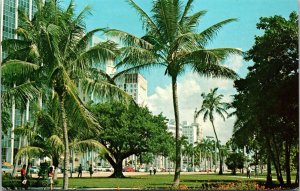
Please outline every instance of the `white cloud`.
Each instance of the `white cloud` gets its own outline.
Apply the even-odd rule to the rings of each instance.
[[[239,70],[242,66],[243,57],[239,55],[234,55],[232,56],[231,56],[226,60],[224,64],[230,68],[231,69],[235,71],[235,72],[239,72]]]
[[[201,108],[202,100],[201,93],[208,93],[210,89],[217,87],[219,88],[218,92],[223,94],[225,102],[231,101],[231,97],[234,93],[233,82],[232,80],[216,79],[212,79],[201,77],[196,74],[191,72],[186,74],[184,78],[178,82],[178,93],[179,111],[180,121],[184,121],[193,122],[193,115],[196,108]],[[163,113],[166,117],[170,119],[174,119],[174,115],[172,97],[172,90],[170,83],[167,87],[156,87],[154,94],[148,97],[148,106],[151,111],[155,114]],[[219,139],[224,143],[231,137],[234,120],[234,118],[228,119],[224,122],[221,118],[216,116],[215,123],[217,134]],[[203,133],[204,137],[208,135],[211,136],[215,136],[211,125],[209,121],[203,123],[203,118],[201,115],[198,120],[203,129]],[[234,57],[235,66],[238,66],[239,59]]]

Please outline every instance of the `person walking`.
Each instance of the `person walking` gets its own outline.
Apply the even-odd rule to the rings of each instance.
[[[26,191],[28,188],[28,182],[26,176],[26,165],[24,164],[21,170],[21,182],[22,186]]]
[[[81,179],[82,175],[82,165],[80,163],[78,170],[78,177],[80,177]]]
[[[50,190],[53,190],[53,181],[54,173],[52,165],[49,169],[48,176],[48,182],[50,186]]]
[[[152,165],[149,169],[150,175],[152,175],[153,168]]]
[[[156,168],[157,167],[154,167],[153,172],[154,176],[155,175],[157,171]]]
[[[91,179],[93,172],[93,168],[91,163],[89,169],[90,177]]]
[[[251,173],[252,169],[251,169],[250,165],[248,165],[247,172],[247,178],[250,178]]]

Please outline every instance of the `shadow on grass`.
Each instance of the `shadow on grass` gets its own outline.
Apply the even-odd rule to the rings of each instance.
[[[76,177],[70,177],[69,179],[75,180],[75,179],[79,180],[83,179],[81,180],[88,180],[103,179],[120,179],[133,180],[137,179],[135,180],[145,179],[145,177],[124,177],[120,178],[112,177],[80,177],[82,178]],[[61,179],[63,178],[58,178]]]
[[[198,180],[192,179],[194,180],[184,179],[186,180],[181,180],[181,182],[186,182],[184,183],[190,182],[205,183],[221,183],[236,182],[234,183],[238,182],[242,182],[239,180]]]

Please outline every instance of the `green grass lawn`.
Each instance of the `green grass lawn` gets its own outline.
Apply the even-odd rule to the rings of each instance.
[[[69,187],[72,188],[138,188],[142,189],[149,188],[170,188],[172,184],[173,179],[173,175],[158,175],[152,176],[148,175],[144,176],[134,176],[122,179],[101,177],[93,178],[69,178]],[[214,174],[206,175],[200,174],[194,175],[196,174],[190,175],[181,175],[181,184],[186,186],[190,188],[201,188],[202,184],[209,183],[207,184],[219,183],[242,182],[253,181],[260,182],[264,182],[264,180],[252,178],[250,179],[246,179],[245,176],[237,175],[239,176],[227,175],[212,175]],[[55,186],[62,186],[62,179],[59,179],[59,184]]]

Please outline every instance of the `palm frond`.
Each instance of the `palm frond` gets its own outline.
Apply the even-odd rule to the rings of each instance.
[[[225,118],[223,113],[225,111],[221,109],[216,109],[216,113],[220,115],[219,116],[225,121]],[[227,114],[227,113],[225,110],[226,114]]]
[[[232,22],[236,21],[238,20],[234,18],[230,18],[215,24],[206,29],[199,34],[203,37],[201,41],[199,41],[199,43],[201,46],[205,46],[208,42],[212,41],[217,34],[220,29],[225,25]]]
[[[182,31],[188,31],[190,32],[197,27],[201,17],[202,17],[208,12],[204,10],[203,11],[199,11],[190,16],[189,16],[184,19],[182,24],[181,25]],[[202,36],[203,38],[203,35]]]
[[[38,89],[34,86],[34,82],[26,82],[22,84],[6,90],[7,91],[2,92],[2,99],[8,104],[9,102],[10,104],[13,97],[15,98],[13,99],[19,100],[25,104],[27,100],[30,100],[36,97],[39,93]]]
[[[94,96],[95,99],[101,101],[110,101],[117,100],[126,103],[128,103],[132,101],[132,97],[122,90],[115,85],[102,80],[95,81],[95,80],[90,79],[86,79],[81,81],[82,83],[81,82],[84,91],[85,89],[85,92],[89,93]],[[113,81],[115,80],[113,79],[112,79]]]
[[[15,156],[16,159],[20,159],[20,157],[24,156],[37,157],[46,156],[45,154],[45,150],[41,149],[43,148],[31,146],[25,146],[27,147],[23,147],[19,149]]]
[[[87,139],[89,140],[76,141],[71,144],[70,143],[70,147],[74,149],[76,151],[82,152],[86,152],[87,150],[92,151],[100,151],[104,149],[105,148],[99,141],[92,139]]]
[[[68,86],[66,86],[66,92],[65,107],[68,108],[67,112],[67,116],[71,119],[73,119],[72,124],[74,128],[82,128],[86,127],[86,131],[81,133],[83,133],[88,134],[86,133],[91,132],[93,134],[97,133],[100,129],[101,128],[97,121],[91,112],[85,107],[83,103],[75,92]]]
[[[178,4],[179,3],[175,3],[172,1],[158,0],[154,2],[154,3],[152,11],[154,15],[152,16],[159,27],[161,35],[161,36],[160,40],[165,43],[172,42],[176,37],[178,30],[178,23],[180,15]]]
[[[115,43],[111,41],[107,41],[105,42],[101,42],[94,46],[77,57],[76,58],[75,62],[74,60],[75,65],[72,66],[78,68],[81,70],[87,70],[88,67],[94,62],[103,63],[108,60],[113,60],[116,56],[118,54]]]
[[[125,64],[126,63],[128,65],[140,65],[141,63],[145,64],[146,63],[154,63],[158,62],[157,59],[158,58],[156,54],[153,51],[146,49],[134,46],[126,46],[128,47],[121,48],[122,56],[124,60],[126,60]],[[119,63],[115,66],[118,68],[119,67]]]
[[[38,69],[39,69],[39,66],[35,64],[32,63],[19,60],[10,60],[6,62],[1,66],[2,70],[2,74],[4,79],[17,78],[23,78],[21,79],[28,78],[32,75],[32,73]]]
[[[192,4],[194,0],[188,0],[185,6],[183,13],[182,12],[181,18],[179,22],[180,26],[181,25],[183,21],[191,9],[192,5]]]
[[[117,37],[120,41],[125,47],[130,46],[136,46],[147,49],[151,49],[153,46],[153,45],[143,39],[136,36],[127,32],[116,29],[103,29],[104,33],[105,34],[111,37]]]
[[[64,144],[61,138],[57,135],[51,135],[53,136],[49,137],[48,141],[47,139],[48,144],[51,148],[55,148],[56,150],[63,151],[64,147]]]
[[[127,1],[129,4],[131,6],[139,13],[141,20],[143,24],[143,28],[147,29],[146,30],[146,31],[150,31],[160,35],[161,37],[159,29],[155,24],[151,18],[152,17],[148,16],[146,12],[142,9],[132,0],[127,0]]]

